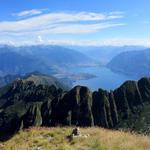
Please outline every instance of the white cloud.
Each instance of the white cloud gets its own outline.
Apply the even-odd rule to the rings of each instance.
[[[124,45],[129,46],[141,46],[150,47],[150,39],[139,39],[123,38],[115,38],[111,39],[96,41],[80,40],[56,40],[50,39],[46,41],[47,40],[41,42],[37,41],[33,42],[33,41],[14,42],[10,41],[0,41],[0,44],[6,44],[18,46],[27,45],[40,45],[38,44],[47,45],[53,45],[70,46],[126,46]]]
[[[100,21],[106,21],[123,17],[124,16],[116,15],[105,14],[99,13],[84,12],[80,12],[78,13],[50,13],[43,15],[38,16],[18,21],[10,21],[0,22],[0,34],[3,35],[8,35],[19,36],[28,35],[47,34],[51,33],[55,34],[66,33],[76,34],[74,33],[89,33],[97,31],[100,29],[107,28],[115,26],[123,25],[124,24],[116,23],[95,23],[95,21],[99,22]],[[23,14],[27,14],[27,11],[26,13]]]
[[[14,16],[21,17],[31,16],[36,15],[42,14],[43,10],[31,9],[33,10],[27,10],[17,13],[13,14]]]
[[[17,36],[32,35],[40,35],[38,34],[42,35],[55,34],[83,34],[92,33],[96,32],[101,29],[113,27],[118,26],[122,26],[125,24],[118,24],[104,23],[101,23],[97,24],[83,24],[85,25],[81,24],[56,24],[51,26],[51,27],[40,30],[27,32],[19,33],[13,33],[11,34]]]
[[[109,18],[107,19],[114,19],[123,18],[123,16],[119,15],[118,16],[112,15],[111,15],[107,17]]]
[[[139,39],[123,38],[115,38],[111,39],[98,41],[88,41],[84,40],[86,41],[69,40],[48,40],[45,44],[61,45],[67,45],[82,46],[124,46],[126,45],[129,46],[127,45],[131,46],[129,45],[136,46],[141,46],[150,47],[150,40],[146,39],[148,40],[144,39]]]
[[[42,43],[43,41],[42,37],[40,36],[37,37],[37,42],[38,42]]]
[[[118,11],[114,11],[109,13],[111,15],[122,15],[126,12]]]
[[[4,44],[9,45],[16,45],[16,43],[9,40],[0,40],[0,45],[6,45]]]

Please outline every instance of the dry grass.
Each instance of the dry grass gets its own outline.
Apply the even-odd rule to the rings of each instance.
[[[0,143],[0,150],[28,150],[33,147],[40,147],[40,150],[150,150],[150,137],[142,135],[137,135],[133,133],[126,133],[122,131],[116,131],[108,130],[100,128],[80,128],[81,134],[89,134],[91,135],[87,138],[78,138],[71,140],[67,139],[66,136],[70,135],[72,131],[73,128],[30,128],[30,129],[22,131],[18,134],[8,141],[3,143]]]

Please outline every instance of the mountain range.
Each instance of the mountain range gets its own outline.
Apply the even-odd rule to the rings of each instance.
[[[44,62],[38,58],[34,56],[35,57],[28,55],[24,55],[12,50],[8,47],[9,48],[3,47],[5,48],[0,48],[0,71],[2,71],[4,75],[11,74],[16,74],[32,72],[37,70],[38,71],[44,72],[50,74],[52,74],[56,72],[49,66]]]
[[[127,81],[117,89],[109,92],[102,89],[97,90],[99,91],[92,92],[86,87],[81,86],[77,86],[70,90],[66,92],[59,88],[56,88],[53,84],[52,86],[44,85],[37,85],[31,81],[21,80],[17,80],[11,84],[0,89],[0,139],[3,140],[10,137],[21,129],[30,127],[31,126],[50,126],[48,127],[57,126],[81,126],[85,127],[90,126],[98,126],[112,129],[116,129],[120,128],[129,129],[137,132],[146,134],[150,133],[150,100],[150,78],[141,78],[138,82],[132,81]]]
[[[111,59],[112,59],[119,54],[123,52],[130,51],[138,51],[146,49],[146,47],[142,46],[135,46],[129,45],[131,46],[72,46],[68,47],[71,48],[80,51],[78,52],[82,52],[85,55],[89,57],[93,60],[95,60],[98,64],[103,65],[105,65],[111,61]]]
[[[40,45],[36,46],[22,46],[17,49],[16,50],[20,53],[27,55],[31,55],[40,57],[43,60],[48,64],[52,65],[52,64],[60,66],[67,67],[73,65],[75,65],[83,63],[88,63],[92,61],[92,59],[81,52],[78,51],[70,48],[66,48],[61,46],[51,45]]]
[[[59,46],[53,46],[49,45],[45,46],[44,45],[32,46],[17,47],[9,46],[5,45],[0,47],[0,71],[6,74],[9,73],[25,73],[29,72],[36,71],[36,70],[44,73],[52,74],[56,72],[64,72],[63,68],[73,65],[75,65],[83,63],[88,63],[91,59],[89,58],[85,55],[78,51],[66,48]]]
[[[68,67],[71,68],[78,65],[86,63],[91,63],[91,59],[89,58],[85,55],[80,52],[70,49],[59,46],[53,46],[49,45],[45,46],[44,45],[32,46],[25,46],[17,47],[5,45],[4,46],[0,46],[0,76],[4,76],[10,74],[18,75],[19,74],[29,73],[31,72],[38,71],[44,74],[49,75],[55,76],[71,86],[73,81],[75,81],[79,79],[86,79],[95,77],[95,76],[88,74],[84,73],[73,73],[69,71]]]
[[[135,51],[130,51],[121,53],[114,57],[107,65],[112,71],[118,72],[139,78],[146,76],[150,76],[150,49],[145,49],[147,50]]]

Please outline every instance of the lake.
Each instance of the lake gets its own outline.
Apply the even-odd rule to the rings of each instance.
[[[79,80],[73,83],[73,87],[77,85],[86,86],[88,86],[90,90],[94,91],[99,89],[100,88],[107,90],[113,90],[117,88],[127,80],[139,80],[135,78],[130,76],[124,75],[119,73],[115,73],[113,72],[109,69],[105,67],[82,67],[80,68],[74,68],[69,71],[73,72],[77,72],[88,73],[98,76],[95,78],[94,78],[86,80]]]

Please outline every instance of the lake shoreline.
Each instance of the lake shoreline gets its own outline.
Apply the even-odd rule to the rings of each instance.
[[[124,83],[125,81],[129,80],[133,80],[137,81],[138,79],[131,76],[126,75],[119,73],[114,72],[108,68],[103,66],[99,66],[93,67],[89,66],[91,67],[81,67],[73,68],[69,69],[70,72],[85,73],[92,74],[96,76],[97,77],[89,79],[83,80],[78,80],[74,82],[72,87],[79,85],[82,86],[87,86],[92,91],[99,90],[97,89],[101,88],[105,90],[109,90],[107,91],[113,90],[120,87],[120,85]]]

